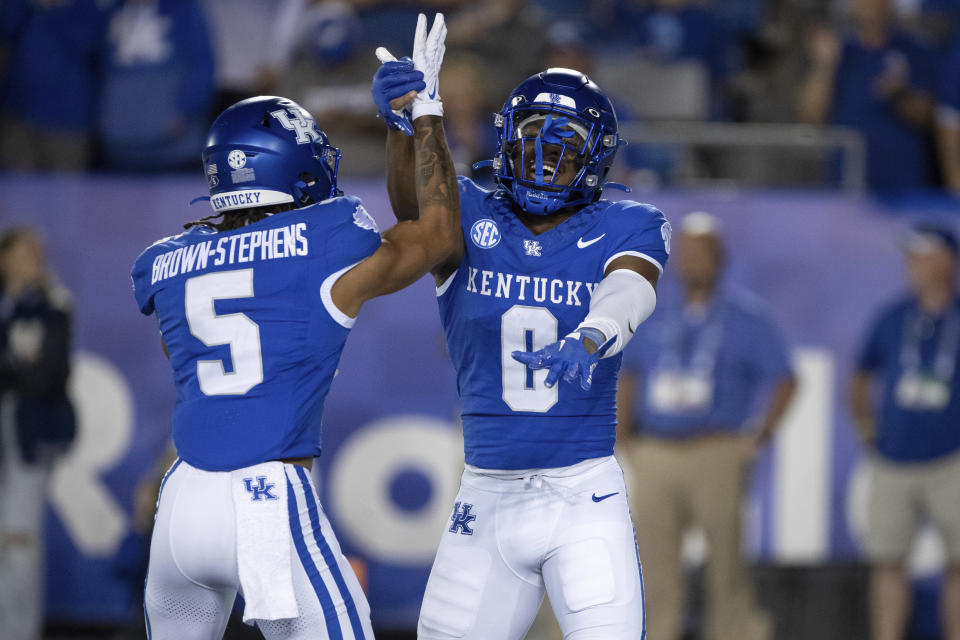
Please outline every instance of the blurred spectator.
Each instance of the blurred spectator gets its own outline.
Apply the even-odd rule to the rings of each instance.
[[[557,67],[575,69],[589,76],[594,73],[594,57],[592,48],[587,38],[577,23],[568,21],[555,22],[546,29],[546,39],[544,43],[543,69]]]
[[[958,248],[957,237],[951,227],[925,223],[914,226],[905,241],[910,292],[881,311],[868,332],[852,385],[852,406],[855,420],[870,457],[870,485],[865,545],[867,555],[873,566],[870,587],[870,612],[873,640],[902,640],[910,614],[910,589],[904,565],[911,541],[921,522],[932,521],[943,538],[950,563],[940,599],[944,639],[960,639],[960,427],[960,378],[956,374],[960,349],[960,303],[957,298]]]
[[[497,138],[492,114],[501,107],[497,101],[502,96],[491,96],[484,88],[488,86],[486,65],[481,57],[467,53],[445,55],[439,81],[443,89],[444,117],[448,143],[458,175],[473,176],[472,164],[477,161],[492,158],[496,150]]]
[[[448,8],[447,21],[449,29],[446,45],[448,50],[465,49],[477,55],[485,61],[487,85],[484,90],[495,96],[497,104],[521,80],[542,70],[539,65],[541,60],[537,53],[542,50],[547,30],[542,19],[543,15],[522,0],[491,0],[487,2],[451,2],[462,6],[454,10]]]
[[[291,52],[296,43],[307,0],[201,0],[209,22],[215,54],[216,99],[214,112],[219,113],[236,102],[257,95],[274,95],[278,90],[278,84],[289,63]],[[317,5],[331,12],[350,11],[349,6],[342,2],[324,2]]]
[[[44,595],[43,528],[48,480],[54,456],[64,450],[74,438],[75,422],[66,387],[69,370],[70,316],[64,292],[54,285],[46,266],[42,241],[32,229],[20,227],[8,230],[0,236],[0,396],[0,577],[0,629],[5,640],[39,640],[42,628]]]
[[[941,173],[945,187],[955,196],[960,197],[960,37],[958,37],[951,48],[941,68],[936,118],[938,147]]]
[[[0,48],[5,48],[9,57],[5,70],[0,68],[0,168],[22,171],[76,171],[88,168],[91,151],[91,133],[94,121],[97,57],[112,0],[4,0],[0,5]]]
[[[746,491],[749,466],[758,448],[768,442],[795,393],[795,382],[785,345],[771,319],[751,295],[721,281],[725,253],[715,217],[698,211],[683,218],[674,259],[683,285],[683,300],[678,305],[662,300],[655,315],[637,329],[637,335],[625,351],[618,398],[621,451],[632,460],[635,473],[630,491],[647,596],[649,636],[661,640],[678,640],[683,636],[684,572],[680,550],[684,530],[698,524],[705,533],[709,550],[706,584],[705,639],[764,640],[772,636],[769,618],[755,607],[751,575],[742,557],[741,508]],[[757,401],[772,386],[766,410],[759,426],[750,419]]]
[[[696,0],[655,0],[651,2],[624,2],[618,18],[621,28],[625,29],[632,44],[639,46],[642,54],[646,59],[661,65],[672,65],[685,62],[696,62],[707,70],[709,78],[709,117],[719,120],[727,115],[722,99],[723,86],[731,70],[731,41],[727,32],[711,8],[704,6]]]
[[[896,27],[889,0],[853,0],[854,29],[842,40],[834,31],[821,27],[813,30],[808,40],[808,51],[811,67],[800,89],[799,114],[801,121],[813,124],[830,124],[851,127],[861,132],[867,145],[867,184],[871,189],[891,191],[932,187],[935,183],[931,138],[936,62],[932,51]]]
[[[187,170],[199,165],[213,97],[213,57],[205,18],[197,0],[122,0],[122,4],[111,18],[103,67],[98,127],[106,169],[141,172]]]

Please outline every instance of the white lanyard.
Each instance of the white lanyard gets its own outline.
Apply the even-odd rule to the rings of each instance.
[[[685,365],[683,357],[683,348],[684,336],[690,324],[686,319],[676,323],[667,323],[664,328],[665,332],[664,346],[657,363],[657,369],[673,371],[687,370],[696,372],[700,375],[712,377],[716,364],[718,351],[722,342],[723,324],[725,315],[722,302],[718,302],[708,311],[689,360]]]
[[[945,318],[936,344],[932,370],[922,368],[920,347],[926,329],[933,330],[933,318],[917,311],[907,318],[904,325],[900,357],[901,372],[894,390],[894,399],[901,408],[912,411],[942,411],[950,404],[952,393],[952,382],[956,367],[957,348],[960,343],[960,315],[955,309]]]
[[[941,381],[951,381],[955,373],[957,350],[960,345],[960,315],[955,308],[944,318],[942,328],[937,341],[932,372]],[[932,328],[934,320],[929,315],[916,311],[905,320],[900,356],[900,369],[910,373],[918,373],[922,370],[921,354],[920,350],[925,326]]]
[[[684,364],[683,353],[684,336],[688,328],[686,320],[666,325],[663,348],[650,379],[647,394],[649,404],[656,412],[668,414],[704,415],[712,409],[714,402],[714,377],[718,353],[721,343],[725,313],[723,307],[713,306],[704,320],[705,325],[700,331],[688,362]]]

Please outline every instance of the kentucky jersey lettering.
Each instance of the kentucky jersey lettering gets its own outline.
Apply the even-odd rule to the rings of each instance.
[[[663,215],[653,206],[627,201],[615,203],[603,200],[591,204],[555,228],[535,236],[516,217],[505,194],[484,190],[462,176],[460,182],[462,228],[467,239],[465,256],[457,271],[438,288],[438,301],[462,400],[466,463],[482,468],[499,469],[554,468],[612,454],[615,437],[617,378],[621,356],[602,359],[594,372],[592,390],[584,391],[577,385],[561,383],[549,389],[544,385],[547,370],[531,371],[511,357],[513,350],[536,351],[556,341],[574,329],[588,313],[591,296],[611,261],[626,254],[646,259],[661,269],[667,260]]]
[[[156,314],[174,372],[178,400],[173,414],[173,437],[180,457],[196,468],[213,471],[237,469],[273,459],[319,456],[322,408],[352,322],[332,305],[329,296],[335,277],[379,248],[380,236],[370,221],[357,214],[364,210],[356,197],[340,197],[301,209],[276,214],[236,230],[219,232],[203,225],[150,246],[136,261],[132,274],[136,300],[143,314]],[[269,488],[252,481],[253,499],[270,498]]]

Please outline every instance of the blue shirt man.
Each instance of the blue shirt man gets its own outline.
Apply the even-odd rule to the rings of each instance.
[[[955,299],[939,312],[926,310],[918,298],[908,295],[885,308],[874,322],[859,359],[857,368],[864,374],[877,376],[881,389],[881,400],[876,425],[876,450],[885,457],[898,462],[914,462],[927,461],[960,450],[960,385],[955,373],[960,343],[960,305]]]
[[[933,185],[932,151],[930,141],[921,128],[898,113],[896,101],[902,99],[896,92],[888,95],[878,94],[876,86],[886,74],[903,73],[909,77],[909,86],[932,95],[935,87],[935,60],[932,52],[904,33],[893,33],[886,47],[872,50],[853,37],[845,41],[836,79],[830,123],[857,129],[863,134],[867,145],[867,184],[875,188],[918,188]]]
[[[854,392],[854,412],[863,438],[874,445],[883,458],[902,463],[929,461],[960,450],[960,380],[955,371],[960,353],[960,306],[954,288],[957,266],[957,241],[951,230],[924,224],[915,227],[905,242],[912,290],[882,310],[869,330],[858,361]],[[880,387],[880,401],[876,413],[872,410],[869,391],[875,381]]]
[[[111,18],[102,58],[102,82],[97,126],[108,168],[123,171],[167,171],[193,168],[202,148],[214,92],[214,61],[209,32],[202,8],[196,0],[152,0],[148,2],[122,2]]]
[[[905,636],[910,609],[908,579],[904,566],[916,530],[925,522],[931,522],[943,537],[949,563],[941,595],[941,614],[945,624],[944,635],[948,637],[960,631],[960,602],[949,594],[960,593],[960,394],[956,373],[960,344],[960,306],[957,295],[958,241],[951,227],[928,223],[914,225],[904,242],[911,292],[883,310],[868,332],[852,383],[851,396],[854,417],[864,445],[878,454],[868,458],[870,484],[865,532],[865,551],[872,564],[870,612],[872,628],[888,630],[891,638]]]
[[[853,128],[863,135],[867,153],[866,183],[872,190],[893,192],[934,186],[931,137],[929,131],[932,120],[937,61],[932,51],[921,42],[895,28],[895,18],[889,0],[858,0],[851,5],[854,23],[851,33],[843,38],[825,29],[814,30],[808,42],[810,71],[800,90],[799,115],[802,120],[812,124],[830,124]]]
[[[732,285],[719,289],[706,307],[684,309],[680,301],[665,302],[661,312],[637,331],[641,338],[625,356],[625,366],[641,374],[644,395],[634,414],[634,425],[642,425],[643,434],[669,438],[682,438],[700,435],[707,431],[739,432],[749,420],[755,407],[757,393],[774,381],[792,376],[785,344],[762,304],[749,293]]]
[[[770,621],[754,604],[749,573],[741,558],[740,506],[746,489],[744,471],[758,445],[768,440],[793,397],[795,385],[786,347],[776,327],[755,297],[733,287],[720,285],[724,254],[717,218],[699,211],[682,219],[674,257],[683,286],[682,300],[665,304],[651,320],[637,329],[637,338],[626,349],[618,399],[620,429],[638,428],[641,438],[624,438],[624,454],[633,461],[635,485],[630,489],[635,523],[645,525],[638,546],[648,585],[651,638],[681,638],[683,597],[683,571],[679,541],[691,520],[704,528],[709,546],[707,637],[764,640],[771,637]],[[748,429],[758,400],[772,387],[765,414],[758,429]]]

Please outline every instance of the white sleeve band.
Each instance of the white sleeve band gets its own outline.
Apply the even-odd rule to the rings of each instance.
[[[443,111],[442,102],[438,97],[434,100],[425,100],[423,101],[415,100],[412,105],[412,115],[411,119],[414,120],[422,116],[432,115],[437,116],[443,116]]]
[[[630,269],[617,269],[604,277],[592,294],[588,314],[577,328],[591,327],[600,330],[607,339],[616,336],[616,340],[603,357],[610,357],[622,351],[633,335],[636,328],[652,314],[656,305],[656,293],[652,285],[645,277]]]

